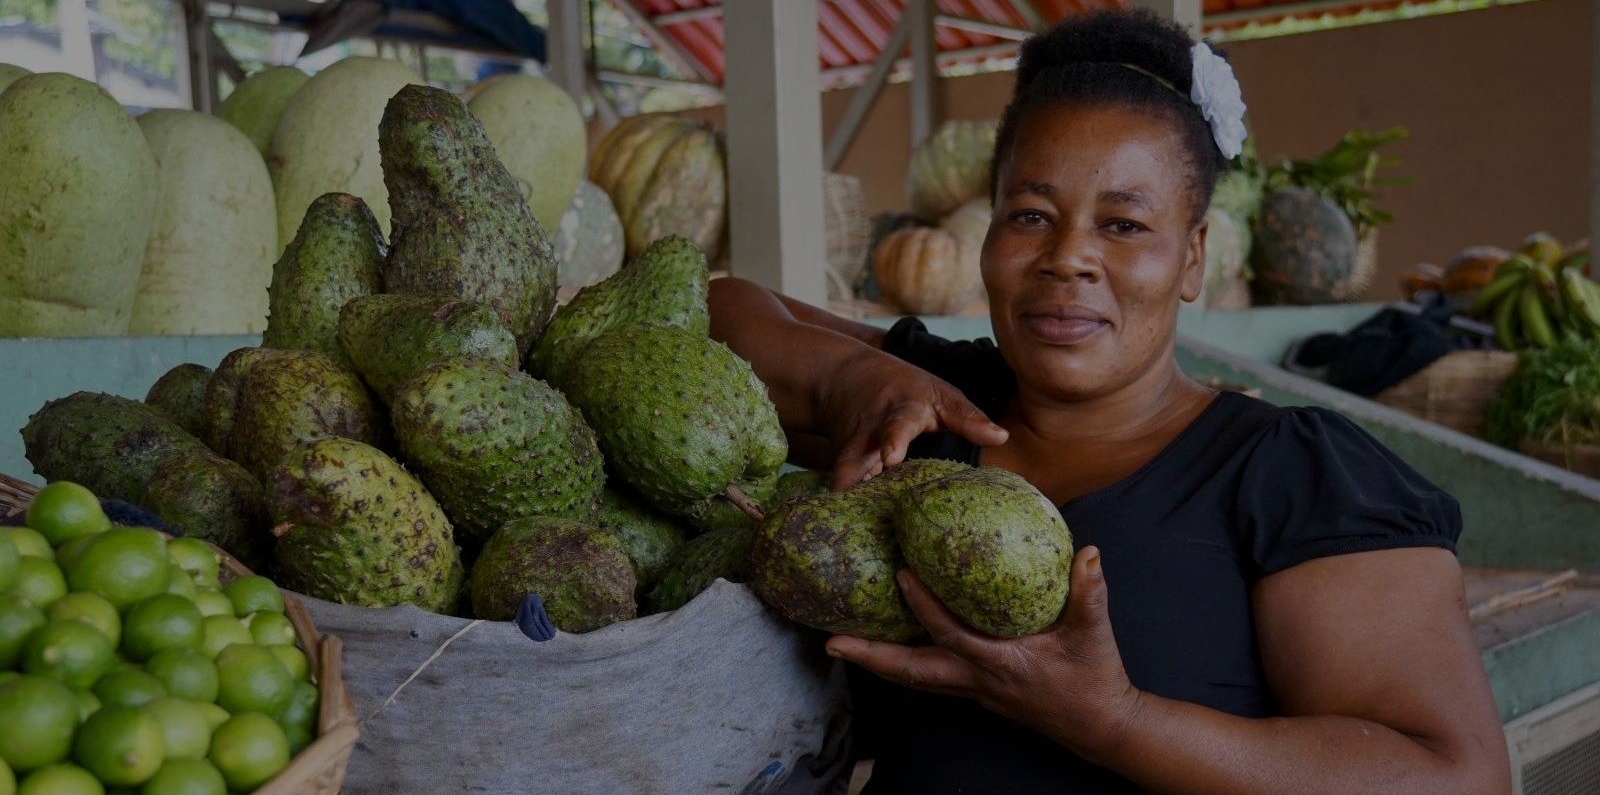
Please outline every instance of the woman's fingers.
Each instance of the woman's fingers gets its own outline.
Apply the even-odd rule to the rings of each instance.
[[[963,396],[951,389],[940,389],[935,394],[933,405],[940,425],[981,447],[1002,445],[1008,438],[1009,432],[989,419],[985,414]]]
[[[908,605],[937,645],[950,649],[965,657],[972,657],[979,651],[984,637],[968,626],[942,603],[934,593],[909,569],[903,569],[897,575],[897,581]]]
[[[1097,546],[1084,547],[1075,557],[1070,576],[1070,591],[1064,617],[1057,625],[1058,630],[1078,636],[1082,648],[1095,649],[1115,643],[1108,612],[1108,589],[1103,572],[1101,557]]]
[[[854,663],[883,678],[908,687],[946,694],[965,694],[971,690],[973,678],[970,664],[948,650],[940,647],[914,647],[841,635],[831,638],[825,646],[829,654]]]

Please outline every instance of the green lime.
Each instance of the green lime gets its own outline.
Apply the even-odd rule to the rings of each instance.
[[[103,596],[122,610],[141,600],[165,592],[170,565],[167,560],[164,537],[157,531],[146,528],[114,528],[95,537],[67,571],[67,579],[74,590],[92,592]]]
[[[291,757],[297,755],[310,745],[315,738],[311,731],[297,726],[279,726],[284,730],[285,736],[289,743]]]
[[[143,706],[158,699],[166,697],[167,691],[159,679],[145,671],[134,669],[119,669],[106,674],[93,686],[93,692],[103,706],[113,706],[134,707]]]
[[[296,640],[295,630],[291,621],[281,613],[263,611],[250,614],[244,620],[257,644],[266,646],[294,644]]]
[[[115,606],[103,597],[91,593],[79,592],[67,594],[51,604],[46,613],[50,620],[76,620],[88,624],[101,632],[114,647],[120,644],[122,620]]]
[[[235,616],[242,617],[258,612],[283,613],[285,609],[284,597],[278,587],[268,578],[258,575],[245,575],[226,584],[223,590],[233,604]]]
[[[220,564],[217,556],[209,544],[202,540],[188,537],[177,537],[170,540],[167,547],[169,560],[187,573],[196,581],[216,581],[219,575]]]
[[[70,540],[56,549],[54,559],[57,565],[65,572],[71,563],[79,558],[96,536],[80,536]]]
[[[0,795],[15,795],[17,785],[15,775],[8,765],[2,760],[0,760]]]
[[[169,575],[166,593],[182,596],[192,601],[198,593],[198,587],[190,576],[181,569],[174,566],[169,568]]]
[[[27,509],[26,524],[44,536],[55,548],[75,538],[103,532],[111,528],[111,522],[102,509],[98,499],[88,488],[64,480],[48,484],[39,491]]]
[[[67,758],[78,722],[78,710],[71,690],[56,681],[36,676],[25,676],[0,685],[0,756],[15,772],[23,772],[62,761]]]
[[[11,594],[26,600],[43,609],[68,593],[67,583],[61,570],[50,558],[26,556],[19,560],[18,572],[12,584]]]
[[[156,774],[143,787],[139,795],[226,795],[227,790],[226,783],[220,771],[206,759],[169,759]]]
[[[228,646],[219,653],[216,659],[219,676],[219,689],[216,703],[235,715],[246,712],[258,712],[270,716],[279,714],[287,705],[293,694],[294,679],[287,668],[267,647],[241,643]]]
[[[0,538],[0,593],[4,593],[10,590],[19,573],[19,563],[21,556],[14,545],[7,538]],[[1,782],[4,777],[0,777]],[[0,795],[4,792],[0,791]]]
[[[199,586],[194,600],[205,617],[222,616],[233,617],[233,609],[232,602],[218,589]]]
[[[54,550],[46,538],[35,530],[25,527],[0,527],[0,536],[11,542],[14,548],[21,557],[32,557],[53,558]]]
[[[204,703],[199,705],[203,713],[212,732],[232,717],[229,712],[213,703]]]
[[[215,615],[203,617],[204,635],[200,650],[209,657],[215,659],[222,650],[233,644],[253,644],[253,637],[241,620],[230,615]]]
[[[296,680],[308,680],[310,675],[308,658],[298,646],[288,645],[273,645],[268,647],[285,665]]]
[[[80,724],[97,711],[103,706],[99,699],[92,691],[86,690],[72,690],[77,708],[78,720]]]
[[[106,795],[104,787],[90,772],[71,764],[56,764],[35,771],[23,779],[17,791],[17,795]]]
[[[16,668],[24,643],[30,634],[47,623],[47,615],[31,602],[13,595],[0,595],[0,669],[8,670]]]
[[[203,759],[207,754],[212,730],[205,713],[199,704],[178,699],[164,698],[155,701],[146,706],[145,710],[155,718],[163,733],[165,739],[166,759]]]
[[[145,663],[145,670],[161,682],[170,696],[196,702],[209,703],[215,701],[218,689],[218,675],[216,666],[212,659],[195,649],[172,649],[156,653]]]
[[[244,713],[232,717],[213,733],[209,754],[209,759],[222,773],[230,789],[236,791],[250,791],[268,781],[284,769],[290,761],[289,743],[282,730],[271,718],[259,713]]]
[[[316,727],[320,695],[316,686],[308,682],[302,681],[295,683],[290,700],[284,709],[274,717],[286,730],[290,728],[300,728],[309,732]]]
[[[164,758],[165,742],[161,727],[153,716],[140,708],[107,706],[90,716],[79,730],[73,744],[73,760],[106,784],[116,786],[137,786],[155,775]]]
[[[124,650],[131,659],[146,660],[158,652],[173,649],[199,647],[205,637],[204,618],[195,603],[182,596],[162,592],[134,604],[128,612],[124,622]]]
[[[102,633],[85,623],[75,621],[50,621],[32,633],[25,641],[21,657],[21,668],[25,673],[52,678],[74,689],[88,689],[116,664],[115,650]]]

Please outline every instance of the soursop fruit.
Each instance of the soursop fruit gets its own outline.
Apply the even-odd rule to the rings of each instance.
[[[512,620],[528,594],[538,594],[552,623],[563,632],[582,633],[636,617],[635,574],[621,542],[608,531],[578,521],[546,517],[530,517],[509,522],[486,543],[470,574],[470,591],[474,617],[487,620]]]
[[[900,549],[912,570],[947,607],[976,629],[998,637],[1016,637],[1041,631],[1057,619],[1066,602],[1073,549],[1072,538],[1056,506],[1021,476],[1000,468],[980,467],[917,485],[902,492],[895,501],[893,521]]]
[[[309,442],[329,438],[343,438],[383,447],[388,438],[387,426],[360,377],[332,358],[315,352],[301,350],[274,357],[268,363],[250,368],[243,382],[227,446],[233,459],[264,480],[287,453]]]
[[[342,349],[355,368],[385,403],[391,402],[397,387],[428,365],[453,358],[480,358],[498,362],[512,368],[518,367],[519,355],[514,337],[501,322],[497,313],[486,305],[442,296],[376,295],[352,299],[340,312],[338,335]]]
[[[454,359],[429,366],[397,389],[391,409],[396,437],[404,456],[444,507],[469,549],[485,542],[508,521],[536,516],[589,518],[599,499],[604,483],[603,462],[592,430],[561,394],[544,383],[500,363],[478,359]]]
[[[207,426],[204,404],[205,393],[212,373],[211,368],[193,363],[184,363],[174,367],[162,375],[152,386],[144,399],[145,403],[168,417],[189,433],[201,438],[205,435]]]
[[[708,532],[689,541],[672,562],[648,597],[650,612],[666,612],[680,608],[709,587],[719,578],[735,583],[744,583],[750,575],[750,554],[755,532],[749,527],[731,526]]]
[[[263,571],[272,558],[266,493],[260,482],[240,465],[206,450],[195,450],[168,456],[157,466],[139,504],[157,515],[181,535],[200,538],[215,544],[256,571]]]
[[[757,521],[736,504],[726,499],[719,499],[708,502],[703,511],[697,512],[689,522],[696,532],[708,532],[729,527],[742,527],[753,530]],[[766,510],[776,505],[774,499],[779,479],[778,473],[774,472],[759,479],[738,482],[734,485],[754,504]]]
[[[701,333],[678,327],[647,326],[618,328],[594,340],[564,372],[568,397],[594,428],[611,469],[659,510],[694,520],[730,487],[767,478],[781,467],[787,455],[787,443],[764,385],[758,380],[748,364],[724,346]]]
[[[289,351],[264,348],[240,348],[226,355],[213,373],[207,384],[203,402],[205,417],[205,432],[201,437],[213,451],[226,457],[236,458],[229,447],[235,417],[247,374],[258,365],[289,355]]]
[[[382,607],[409,604],[441,614],[458,608],[465,575],[449,521],[427,490],[398,463],[374,447],[346,439],[325,439],[300,447],[285,457],[269,478],[271,516],[277,527],[276,553],[282,586],[321,599],[357,606]]]
[[[687,238],[673,236],[654,241],[635,261],[600,283],[581,289],[573,299],[558,310],[529,357],[529,369],[559,387],[564,384],[559,372],[591,341],[614,328],[647,324],[681,327],[705,336],[709,330],[708,298],[708,268],[704,254]]]
[[[658,582],[675,556],[685,545],[685,530],[673,519],[654,510],[640,500],[613,487],[607,487],[602,494],[598,509],[593,518],[594,524],[616,536],[622,544],[632,563],[640,591],[647,591]]]
[[[757,594],[792,620],[822,630],[879,640],[906,641],[920,634],[922,629],[904,601],[894,576],[905,563],[898,546],[894,521],[897,496],[920,485],[968,470],[964,464],[935,460],[910,460],[841,492],[826,492],[785,502],[770,514],[755,533],[750,555],[750,584]]]
[[[308,208],[298,230],[274,266],[269,295],[269,315],[261,346],[268,348],[311,350],[344,362],[345,355],[338,340],[340,310],[351,299],[380,292],[386,251],[381,230],[368,205],[359,197],[343,193],[328,193],[317,198]]]
[[[548,321],[557,296],[557,268],[553,249],[545,231],[533,217],[516,182],[503,165],[480,124],[456,95],[440,89],[410,84],[388,101],[378,132],[381,160],[392,216],[391,250],[384,275],[385,290],[394,293],[453,296],[491,305],[512,332],[521,352],[534,342]]]
[[[46,403],[21,430],[26,455],[36,473],[47,481],[68,480],[84,486],[103,498],[112,498],[138,503],[162,459],[175,454],[204,452],[206,446],[159,411],[141,402],[106,394],[80,392]]]

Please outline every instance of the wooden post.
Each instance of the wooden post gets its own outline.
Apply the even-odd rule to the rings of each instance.
[[[938,76],[935,19],[937,12],[933,0],[911,0],[906,12],[911,16],[910,27],[912,75],[910,132],[911,136],[910,145],[914,148],[929,137],[938,121]]]
[[[214,77],[215,71],[210,55],[211,41],[209,12],[205,1],[184,3],[185,26],[189,71],[193,108],[196,112],[211,113],[215,104],[216,90]]]
[[[546,29],[546,43],[548,74],[552,82],[561,87],[581,105],[583,98],[588,92],[588,81],[584,56],[582,6],[580,0],[547,0],[548,25]]]
[[[724,5],[724,37],[727,49],[725,90],[728,130],[731,271],[802,301],[822,306],[826,302],[825,279],[826,246],[822,208],[822,154],[816,0],[739,0]]]

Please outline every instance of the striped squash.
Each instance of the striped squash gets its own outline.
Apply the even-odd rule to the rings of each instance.
[[[609,195],[624,229],[627,257],[638,256],[654,239],[677,234],[692,240],[712,262],[717,259],[726,236],[727,212],[727,178],[721,139],[709,127],[672,116],[650,115],[631,117],[613,129],[599,142],[591,159],[589,179]]]
[[[913,214],[927,222],[936,222],[970,200],[987,195],[990,176],[990,162],[994,148],[998,123],[992,120],[980,121],[945,121],[913,153],[907,175],[906,188]]]
[[[895,231],[884,237],[874,253],[873,271],[875,279],[885,298],[905,311],[917,314],[951,314],[970,304],[982,286],[976,258],[963,256],[963,244],[952,232],[939,228],[917,227]]]

